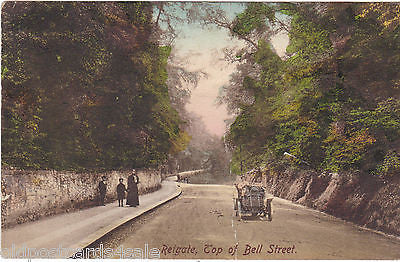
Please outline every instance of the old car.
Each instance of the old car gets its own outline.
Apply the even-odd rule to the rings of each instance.
[[[248,217],[257,217],[266,218],[270,221],[272,221],[272,217],[271,204],[273,198],[266,198],[265,190],[260,184],[256,183],[239,183],[235,185],[237,191],[234,197],[234,205],[235,215],[241,218]]]

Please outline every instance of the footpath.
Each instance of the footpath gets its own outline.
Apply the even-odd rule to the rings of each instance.
[[[139,196],[140,205],[137,207],[118,207],[118,201],[101,206],[94,207],[70,213],[65,213],[49,217],[43,218],[37,221],[25,223],[6,230],[2,230],[1,235],[1,256],[4,258],[67,258],[121,225],[147,212],[180,195],[181,190],[171,178],[162,182],[161,189],[151,193]]]

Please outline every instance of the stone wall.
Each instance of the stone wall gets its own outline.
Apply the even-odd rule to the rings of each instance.
[[[177,176],[178,181],[180,181],[184,179],[185,178],[187,178],[195,176],[200,174],[204,172],[206,170],[202,169],[198,169],[200,170],[194,170],[182,172],[176,174]]]
[[[264,182],[268,191],[273,195],[293,201],[293,202],[307,206],[366,227],[378,230],[395,235],[400,235],[400,176],[385,181],[378,178],[365,175],[355,174],[319,174],[314,171],[298,170],[287,167],[284,168],[268,168],[263,171]]]
[[[2,188],[2,227],[5,227],[39,219],[41,217],[97,205],[98,201],[98,184],[102,176],[107,176],[107,185],[106,202],[110,202],[116,200],[116,187],[119,182],[119,178],[123,178],[126,186],[130,171],[116,171],[100,173],[83,173],[48,171],[26,171],[5,169],[7,170],[2,170],[1,178]],[[155,191],[161,187],[162,174],[157,170],[137,170],[140,182],[138,185],[139,194]]]

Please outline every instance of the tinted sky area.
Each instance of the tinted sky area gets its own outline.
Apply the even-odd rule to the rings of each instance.
[[[225,120],[232,117],[228,114],[225,105],[217,106],[216,101],[220,88],[229,83],[230,74],[235,70],[235,65],[231,64],[224,60],[223,49],[227,47],[238,47],[243,45],[243,41],[229,37],[229,32],[225,29],[215,27],[209,28],[204,28],[197,24],[180,24],[177,29],[182,32],[176,40],[175,45],[176,55],[183,58],[187,61],[187,69],[192,70],[200,70],[206,73],[207,77],[201,79],[195,90],[193,90],[190,102],[187,106],[187,110],[201,116],[208,131],[213,135],[223,136],[226,128]],[[217,3],[222,6],[232,20],[236,15],[244,10],[244,5],[241,3]],[[282,35],[273,39],[272,43],[279,54],[283,55],[288,40],[286,35]]]

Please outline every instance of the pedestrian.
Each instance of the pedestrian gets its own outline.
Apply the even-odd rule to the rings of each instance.
[[[99,205],[104,205],[102,206],[106,205],[104,203],[106,192],[106,186],[107,188],[106,182],[106,178],[107,177],[103,176],[101,181],[100,181],[98,186],[99,196]]]
[[[132,173],[128,178],[128,189],[127,202],[126,204],[132,207],[135,207],[139,205],[138,191],[138,187],[137,184],[139,183],[139,179],[137,175],[135,170],[134,169]]]
[[[125,185],[123,183],[123,178],[120,178],[119,181],[119,183],[117,187],[117,195],[119,207],[123,207],[123,200],[125,197],[125,191],[127,191]]]
[[[265,214],[267,218],[268,215],[268,220],[271,221],[272,221],[272,202],[273,198],[268,198],[264,200],[266,214]]]

